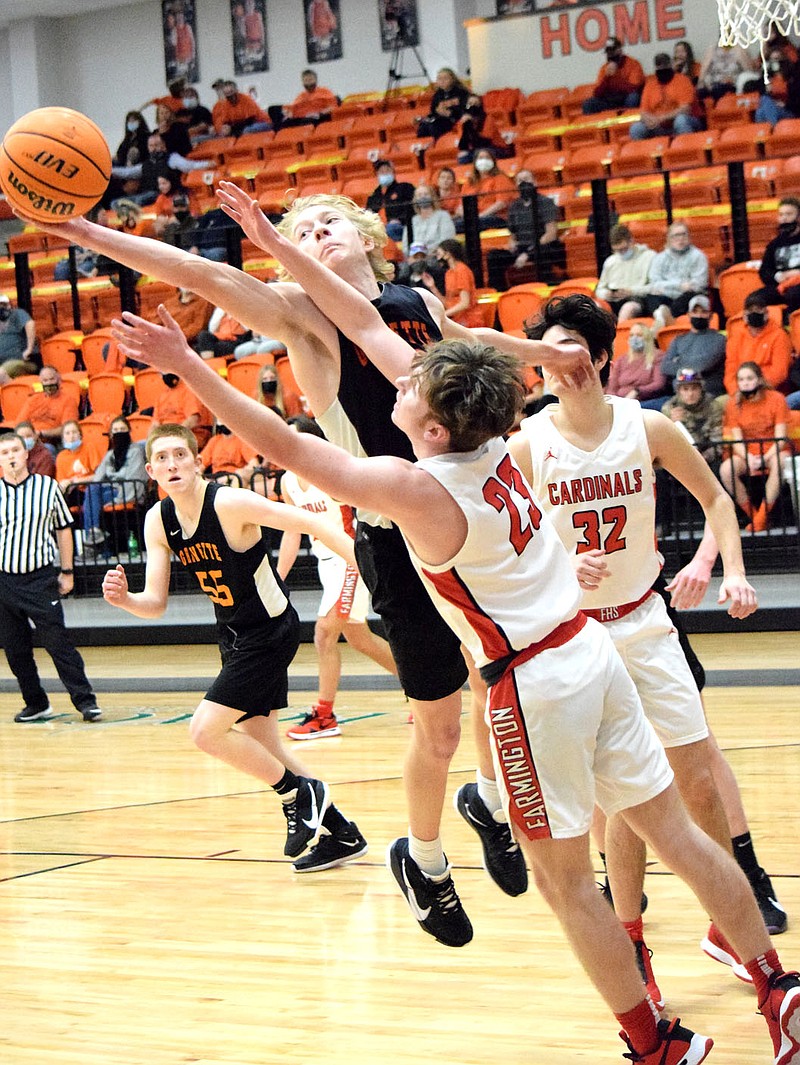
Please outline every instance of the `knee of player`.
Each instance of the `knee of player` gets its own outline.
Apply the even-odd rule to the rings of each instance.
[[[434,718],[425,719],[414,709],[415,737],[424,743],[427,753],[434,758],[450,762],[459,744],[461,733],[460,721],[450,722],[438,721]]]
[[[189,731],[190,738],[197,748],[208,753],[213,752],[219,739],[219,731],[215,726],[213,720],[199,708],[190,720]]]

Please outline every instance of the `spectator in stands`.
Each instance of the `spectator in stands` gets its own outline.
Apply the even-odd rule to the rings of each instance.
[[[281,417],[285,417],[283,400],[278,375],[273,365],[265,364],[259,373],[256,385],[255,398],[260,404],[268,407]]]
[[[636,243],[630,230],[626,225],[618,223],[610,229],[610,242],[612,253],[604,262],[596,289],[596,296],[608,302],[619,321],[642,315],[642,306],[647,293],[647,282],[650,268],[655,252],[645,244]]]
[[[767,80],[754,115],[756,122],[767,122],[774,126],[778,121],[789,118],[797,118],[800,114],[800,86],[798,82],[797,62],[784,57],[780,51],[776,50],[768,54],[767,63]]]
[[[755,365],[770,387],[779,389],[787,383],[792,354],[792,343],[786,330],[778,323],[770,319],[767,309],[768,305],[762,290],[748,294],[744,303],[744,327],[732,328],[729,321],[724,381],[726,392],[731,396],[737,392],[737,373],[745,363]]]
[[[442,167],[436,177],[436,189],[441,208],[454,216],[461,202],[461,196],[454,169],[448,167]]]
[[[696,62],[691,44],[686,40],[680,40],[675,43],[673,50],[672,64],[674,72],[685,74],[695,86],[698,81],[700,68],[700,64]]]
[[[433,249],[443,240],[454,237],[456,232],[452,216],[440,206],[436,188],[422,183],[414,189],[412,198],[413,212],[411,228],[411,243]],[[409,240],[404,238],[403,243],[404,249],[409,247]]]
[[[237,346],[252,339],[252,332],[221,308],[217,307],[212,312],[207,328],[200,331],[196,338],[193,346],[204,359],[215,357],[233,355]],[[170,419],[161,419],[165,421]]]
[[[725,394],[724,373],[726,354],[726,338],[717,330],[710,328],[711,304],[708,296],[698,295],[691,299],[688,308],[690,331],[674,338],[671,342],[661,363],[661,370],[667,380],[667,391],[679,372],[689,371],[702,376],[705,394],[714,398]]]
[[[463,246],[457,239],[446,239],[435,250],[436,258],[446,264],[445,287],[443,292],[437,287],[434,277],[429,271],[423,274],[422,281],[425,286],[442,301],[445,307],[445,316],[468,328],[479,328],[484,325],[483,314],[477,302],[476,288],[474,275],[466,260],[466,254]]]
[[[222,211],[218,209],[208,210],[198,217],[192,214],[188,196],[182,192],[173,195],[173,208],[175,219],[164,227],[162,238],[165,242],[192,252],[212,261],[219,262],[225,261],[227,256],[227,231],[236,228],[236,224]]]
[[[796,63],[799,57],[798,50],[785,34],[782,33],[776,23],[771,22],[768,37],[764,44],[764,52],[768,57],[774,53],[778,53],[781,58],[785,58],[789,63]]]
[[[592,94],[582,105],[583,114],[594,114],[609,110],[625,108],[634,108],[638,106],[645,81],[643,68],[637,60],[625,54],[621,40],[614,36],[607,40],[605,47],[606,63],[602,66]]]
[[[435,287],[440,291],[444,291],[445,265],[434,256],[428,256],[427,244],[419,243],[412,243],[407,258],[398,266],[395,282],[411,287],[424,285],[423,276],[426,272],[430,273],[434,279]]]
[[[226,425],[217,421],[214,432],[199,455],[204,476],[210,477],[223,483],[248,487],[251,475],[250,467],[255,456],[253,450],[238,437],[234,435]]]
[[[168,155],[177,154],[184,157],[188,156],[192,149],[192,145],[187,126],[179,120],[178,114],[159,104],[156,114],[156,128],[164,141]]]
[[[643,304],[644,314],[653,316],[659,326],[670,323],[674,317],[687,313],[689,304],[694,296],[707,294],[709,281],[709,266],[706,254],[692,244],[689,230],[686,222],[673,222],[668,230],[665,249],[657,254],[651,262],[648,278],[647,296]]]
[[[35,373],[34,359],[37,343],[35,323],[26,310],[12,306],[10,298],[6,293],[0,293],[0,367],[8,377],[17,376],[21,373]]]
[[[129,111],[125,118],[125,131],[122,139],[113,158],[114,165],[126,167],[142,163],[148,156],[148,139],[151,132],[141,111]]]
[[[726,440],[743,441],[741,445],[732,447],[729,456],[722,461],[719,477],[724,486],[750,520],[747,530],[757,532],[767,528],[769,514],[780,492],[780,467],[781,451],[776,439],[785,437],[789,415],[785,398],[771,388],[759,366],[753,362],[746,362],[739,366],[736,376],[736,391],[731,401],[725,406],[724,433]],[[765,478],[763,501],[756,506],[750,496],[754,480]]]
[[[468,176],[463,189],[463,196],[473,195],[478,197],[478,221],[480,230],[505,226],[508,210],[516,192],[516,188],[512,179],[498,167],[492,149],[482,148],[475,153],[471,171]],[[463,199],[456,209],[456,231],[463,231]]]
[[[766,304],[786,304],[788,314],[800,307],[800,197],[786,196],[779,200],[777,212],[778,235],[766,245],[758,272],[764,286],[759,292]]]
[[[177,322],[190,344],[194,347],[198,334],[207,326],[214,308],[209,302],[188,289],[178,288],[174,294],[165,298],[162,302],[169,313]],[[155,308],[149,313],[142,312],[142,316],[150,321],[157,322],[161,321]]]
[[[375,164],[375,168],[378,184],[367,200],[366,207],[380,216],[384,221],[387,233],[392,240],[401,242],[411,230],[414,211],[412,203],[415,190],[412,183],[397,181],[393,165],[389,160],[378,160]]]
[[[155,216],[153,223],[153,232],[155,237],[162,238],[165,230],[169,224],[175,222],[175,218],[173,197],[177,194],[182,195],[178,190],[173,178],[166,175],[160,175],[157,179],[158,196],[151,208]]]
[[[608,382],[604,390],[607,395],[644,401],[664,392],[665,380],[660,368],[663,355],[656,347],[653,333],[647,326],[640,323],[633,323],[628,333],[628,349],[626,353],[615,356],[612,362]]]
[[[686,75],[674,71],[671,58],[667,53],[658,53],[654,60],[655,73],[646,79],[641,99],[641,119],[630,126],[630,139],[641,140],[658,136],[683,134],[700,130],[702,112],[694,86]]]
[[[303,90],[289,105],[270,109],[271,116],[278,126],[293,126],[318,123],[330,118],[332,110],[339,104],[338,97],[328,88],[319,86],[316,72],[307,68],[301,75]]]
[[[86,487],[83,506],[84,550],[101,545],[106,540],[106,534],[101,527],[101,515],[104,506],[111,503],[125,504],[134,502],[144,503],[148,479],[145,467],[145,457],[143,444],[132,441],[129,421],[121,415],[111,421],[109,436],[110,448],[103,457]]]
[[[429,114],[418,120],[418,133],[420,137],[432,137],[436,139],[451,131],[464,113],[470,94],[469,90],[459,79],[451,68],[441,68],[436,77],[437,87],[431,99]]]
[[[483,147],[491,149],[496,158],[507,158],[514,155],[514,147],[507,144],[503,137],[499,126],[495,118],[485,112],[480,95],[472,94],[467,98],[465,110],[460,120],[461,134],[458,143],[458,163],[472,162],[476,150]]]
[[[30,421],[24,420],[17,423],[14,430],[23,441],[28,457],[28,469],[30,473],[37,473],[55,478],[56,466],[52,447],[48,447],[42,441],[39,434]]]
[[[214,134],[212,113],[206,107],[200,104],[199,97],[196,90],[191,86],[187,86],[183,93],[181,109],[177,113],[177,119],[186,126],[192,144],[194,145]]]
[[[707,50],[702,61],[698,78],[697,89],[698,97],[702,100],[709,97],[716,101],[724,95],[742,90],[741,84],[745,75],[757,78],[757,62],[744,49],[737,45],[726,46],[714,43]]]
[[[44,366],[39,373],[39,381],[43,391],[33,393],[24,403],[20,411],[20,421],[30,421],[45,444],[51,446],[54,454],[60,444],[64,422],[71,420],[77,421],[79,416],[78,403],[71,393],[64,392],[61,386],[61,376],[54,366]]]
[[[281,341],[261,335],[253,332],[249,340],[237,345],[233,353],[235,361],[253,355],[285,353],[285,346]]]
[[[488,284],[499,291],[507,289],[506,271],[513,266],[520,268],[537,260],[535,246],[538,240],[540,275],[537,279],[549,284],[556,284],[566,265],[564,244],[559,240],[557,227],[558,209],[551,199],[537,192],[531,170],[523,169],[518,171],[514,179],[519,196],[509,204],[507,224],[510,234],[508,248],[490,249],[487,254]]]
[[[716,465],[719,454],[718,444],[722,437],[723,409],[705,390],[703,375],[691,369],[681,368],[675,376],[675,395],[667,400],[662,408],[662,413],[673,421],[681,424],[691,437],[699,452],[710,465]]]
[[[202,449],[210,436],[212,417],[208,410],[188,388],[185,383],[175,374],[168,373],[161,376],[168,388],[158,396],[152,412],[154,425],[170,423],[181,424],[192,430],[198,442],[198,447]]]
[[[151,106],[157,107],[160,105],[164,106],[176,113],[183,107],[183,95],[188,86],[187,79],[182,76],[172,80],[168,84],[168,94],[163,96],[152,98],[142,105],[141,110]]]
[[[168,154],[164,140],[159,131],[154,131],[148,138],[148,158],[138,164],[126,167],[112,166],[112,177],[126,181],[136,178],[139,182],[139,191],[127,197],[135,204],[142,206],[148,206],[155,202],[158,195],[157,177],[167,175],[172,181],[179,182],[181,173],[186,173],[192,170],[208,168],[208,161],[200,160],[190,160],[176,153]],[[113,208],[116,201],[112,201]]]
[[[273,128],[269,117],[249,94],[240,92],[236,82],[232,80],[226,80],[223,86],[223,96],[214,107],[212,111],[212,118],[215,131],[220,136],[238,136],[243,133],[269,130]]]
[[[70,507],[82,503],[83,488],[91,479],[102,458],[102,451],[94,443],[84,440],[80,426],[78,422],[71,420],[64,423],[61,440],[62,447],[56,457],[55,478]]]

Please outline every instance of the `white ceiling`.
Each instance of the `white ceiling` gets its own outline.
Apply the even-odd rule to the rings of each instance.
[[[37,17],[63,17],[130,4],[131,0],[0,0],[0,28],[6,27],[14,21],[31,19]]]

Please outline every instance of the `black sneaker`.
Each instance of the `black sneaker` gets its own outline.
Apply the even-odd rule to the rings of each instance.
[[[598,887],[604,898],[613,909],[614,905],[613,898],[608,877],[606,876],[603,883],[598,883]],[[641,898],[640,913],[644,914],[647,909],[649,900],[647,895],[643,891]]]
[[[80,711],[85,722],[93,722],[99,720],[103,715],[103,711],[95,705],[81,708]]]
[[[478,835],[482,843],[484,867],[494,882],[509,896],[518,896],[528,889],[528,877],[524,857],[519,846],[514,840],[507,822],[495,820],[480,797],[476,783],[467,783],[457,791],[454,801],[455,808]]]
[[[455,947],[460,947],[470,942],[473,936],[472,926],[462,906],[451,877],[449,864],[442,880],[435,880],[423,872],[410,856],[408,839],[403,837],[394,841],[388,848],[386,862],[402,891],[414,916],[424,930],[442,944]]]
[[[328,785],[316,779],[300,777],[295,797],[291,802],[283,803],[283,811],[287,821],[287,837],[283,854],[296,859],[319,836],[322,826],[322,819],[330,801]]]
[[[49,719],[53,716],[53,711],[50,705],[43,709],[38,709],[26,706],[14,716],[14,721],[23,723]]]
[[[765,924],[770,935],[778,935],[786,931],[787,925],[787,915],[781,904],[777,901],[771,881],[764,869],[759,867],[758,874],[750,879],[750,884]]]
[[[352,821],[347,829],[337,834],[323,834],[315,846],[293,863],[293,868],[298,874],[325,870],[342,865],[366,855],[368,851],[368,843]]]

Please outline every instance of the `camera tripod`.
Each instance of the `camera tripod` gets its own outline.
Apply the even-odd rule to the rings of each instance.
[[[417,46],[406,44],[404,36],[401,32],[396,38],[391,53],[386,91],[384,95],[384,103],[389,100],[402,81],[417,79],[420,75],[424,75],[426,84],[430,84],[430,78]],[[404,73],[404,60],[408,51],[412,52],[418,66],[417,70]]]

